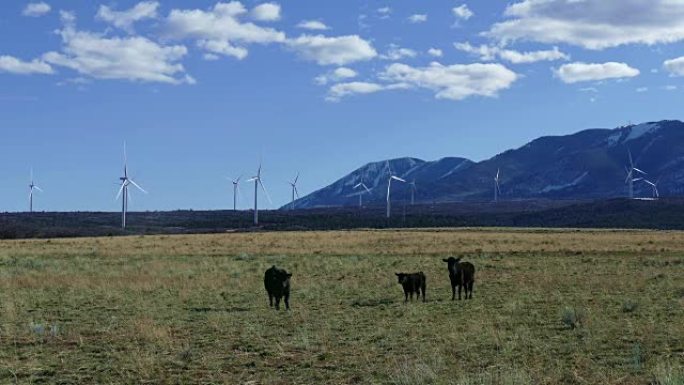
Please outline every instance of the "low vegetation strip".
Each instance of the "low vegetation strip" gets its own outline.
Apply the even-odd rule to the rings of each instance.
[[[0,241],[0,383],[191,383],[305,384],[681,384],[684,362],[684,233],[651,231],[529,230],[441,230],[256,233]],[[442,257],[459,254],[477,270],[473,300],[453,301],[449,275]],[[292,273],[290,311],[270,309],[264,285],[264,271],[274,264]],[[429,285],[425,303],[415,300],[406,304],[395,272],[423,271]]]

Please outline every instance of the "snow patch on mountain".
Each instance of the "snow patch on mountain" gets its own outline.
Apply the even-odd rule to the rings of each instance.
[[[589,173],[585,171],[585,172],[575,179],[569,183],[561,185],[552,185],[544,187],[541,191],[541,193],[549,193],[547,192],[562,190],[571,187],[575,186],[581,182],[588,174]]]
[[[656,123],[646,123],[632,126],[631,126],[629,135],[625,138],[624,142],[636,139],[642,136],[656,131],[660,126]]]

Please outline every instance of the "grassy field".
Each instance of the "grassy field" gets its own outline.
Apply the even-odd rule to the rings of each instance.
[[[468,229],[452,230],[304,232],[0,241],[0,383],[259,384],[684,384],[684,232]],[[474,300],[452,302],[447,269],[441,257],[460,254],[477,266]],[[275,263],[293,273],[290,312],[270,310],[263,286],[263,271]],[[427,302],[403,303],[403,295],[393,273],[421,271],[427,275]]]

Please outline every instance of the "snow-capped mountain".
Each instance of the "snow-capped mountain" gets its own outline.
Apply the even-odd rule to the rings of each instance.
[[[493,199],[494,178],[498,168],[500,172],[501,199],[528,199],[532,198],[571,199],[604,198],[627,196],[626,169],[629,165],[628,150],[631,151],[636,167],[646,172],[645,178],[656,184],[661,196],[681,195],[684,191],[684,123],[677,121],[660,121],[619,127],[614,129],[587,129],[571,135],[541,137],[519,148],[506,151],[489,159],[476,163],[464,158],[445,158],[434,161],[426,161],[414,158],[403,158],[369,163],[330,185],[295,201],[296,208],[348,206],[358,204],[358,195],[365,192],[352,187],[363,181],[372,191],[364,196],[364,202],[379,204],[385,200],[389,169],[396,175],[416,184],[417,188],[415,198],[417,202],[430,203],[461,201],[483,201]],[[407,200],[410,195],[409,185],[397,183],[392,186],[393,201]],[[640,179],[634,183],[635,196],[652,197],[653,187]]]

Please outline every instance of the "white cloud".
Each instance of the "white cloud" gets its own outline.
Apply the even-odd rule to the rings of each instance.
[[[256,20],[261,21],[276,21],[280,19],[281,6],[276,3],[263,3],[253,8],[251,12],[251,17]]]
[[[297,27],[302,29],[313,30],[326,30],[330,29],[327,25],[320,21],[314,20],[305,20],[296,25],[298,26]]]
[[[303,35],[293,39],[289,39],[286,44],[306,60],[314,61],[320,65],[344,65],[355,62],[369,60],[377,56],[377,53],[371,44],[357,35],[351,35],[332,37],[328,37],[321,35]]]
[[[484,63],[444,65],[434,62],[426,67],[412,67],[405,64],[393,63],[381,75],[381,79],[391,83],[397,88],[424,88],[435,92],[435,97],[439,99],[461,100],[473,96],[497,97],[499,92],[510,87],[517,79],[519,75],[500,64]]]
[[[459,50],[476,55],[482,60],[487,61],[495,60],[497,57],[515,64],[528,63],[543,61],[567,60],[571,57],[560,51],[558,47],[554,47],[550,50],[545,50],[522,52],[503,48],[496,46],[480,45],[479,47],[473,46],[468,42],[463,43],[455,43],[454,47]]]
[[[546,43],[565,43],[597,50],[627,44],[639,43],[644,44],[670,43],[684,40],[684,2],[676,0],[584,0],[580,1],[558,0],[523,0],[508,6],[504,14],[511,19],[493,25],[486,35],[504,42],[515,40],[528,40]]]
[[[70,13],[63,13],[62,18],[65,25],[59,32],[63,42],[62,52],[49,52],[43,55],[43,60],[53,65],[72,69],[83,75],[101,79],[124,79],[132,81],[155,82],[174,84],[188,83],[192,85],[195,81],[185,71],[183,67],[179,62],[187,53],[187,48],[181,45],[167,46],[160,45],[144,37],[107,37],[100,34],[76,30],[74,23],[74,16]]]
[[[422,23],[426,22],[428,17],[427,14],[414,14],[408,17],[408,22],[416,24],[417,23]]]
[[[327,84],[331,82],[337,82],[348,79],[358,76],[358,73],[352,69],[345,67],[340,67],[336,69],[325,74],[323,74],[315,78],[314,81],[319,85],[323,85]]]
[[[395,44],[390,44],[388,51],[383,55],[381,56],[383,59],[395,61],[405,58],[412,58],[417,56],[417,52],[414,50],[400,47]]]
[[[429,48],[427,52],[430,56],[435,57],[441,57],[443,56],[443,52],[441,49],[433,48]]]
[[[373,93],[384,90],[385,86],[377,83],[363,82],[350,82],[346,83],[339,83],[334,85],[330,88],[326,97],[326,100],[331,101],[337,101],[346,96],[356,94],[366,94]]]
[[[636,87],[636,92],[641,93],[646,92],[648,91],[648,87],[638,87],[637,89]]]
[[[148,19],[153,19],[157,17],[157,10],[160,4],[156,1],[144,1],[137,4],[133,7],[124,11],[116,11],[105,5],[100,5],[99,9],[96,15],[97,18],[113,25],[116,27],[128,32],[133,32],[133,24],[138,21]]]
[[[389,18],[390,15],[392,11],[393,10],[389,7],[382,7],[377,9],[378,14],[379,14],[381,19],[384,19]]]
[[[26,5],[21,14],[25,16],[35,17],[39,17],[45,15],[51,11],[51,6],[43,1],[38,3],[30,3]]]
[[[673,76],[684,76],[684,56],[673,59],[667,60],[663,63],[664,68]]]
[[[52,74],[54,72],[51,66],[43,61],[35,59],[29,62],[23,61],[12,56],[0,55],[0,73],[4,72],[8,73],[24,75],[33,74]]]
[[[239,59],[244,58],[248,53],[246,45],[256,43],[264,44],[282,42],[286,40],[285,34],[274,29],[260,26],[250,22],[244,22],[240,20],[247,12],[244,6],[239,2],[234,1],[229,3],[218,3],[211,9],[206,11],[197,9],[187,10],[173,9],[165,20],[164,32],[167,38],[182,39],[192,38],[197,39],[197,45],[213,54],[229,55]]]
[[[458,19],[463,20],[467,20],[471,18],[474,14],[468,7],[465,3],[461,5],[453,8],[452,11],[453,15]]]
[[[517,74],[500,64],[484,63],[469,64],[465,65],[459,64],[445,66],[434,61],[428,67],[413,67],[405,64],[395,63],[388,66],[378,77],[378,82],[359,82],[339,83],[332,86],[326,99],[332,101],[338,101],[343,97],[355,94],[366,94],[389,90],[426,89],[433,91],[437,99],[461,100],[473,96],[497,97],[499,92],[510,87],[518,78]]]
[[[565,83],[573,83],[589,81],[597,81],[609,79],[616,79],[634,77],[639,75],[640,71],[624,63],[613,62],[599,63],[588,63],[576,62],[563,65],[554,70],[554,74]]]
[[[661,88],[665,89],[663,90],[669,91],[673,91],[677,90],[677,86],[673,85],[667,85]]]

